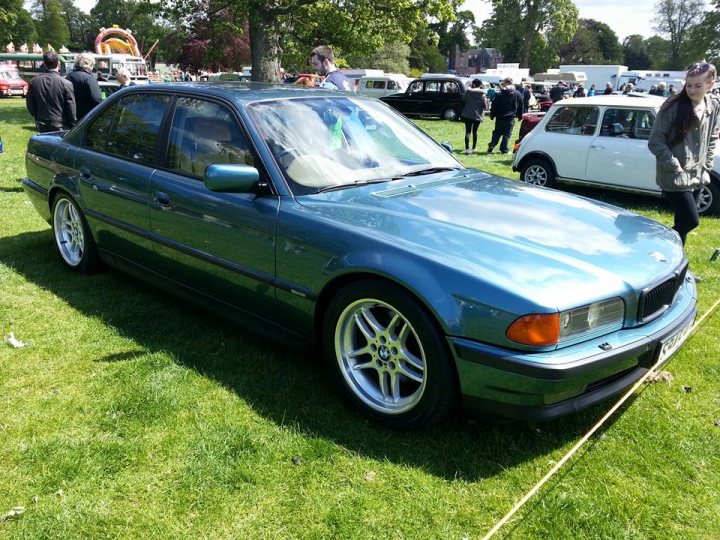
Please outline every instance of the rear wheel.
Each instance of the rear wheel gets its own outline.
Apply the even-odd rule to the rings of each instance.
[[[86,221],[76,202],[68,194],[60,193],[53,202],[53,227],[56,246],[64,264],[73,270],[84,273],[88,273],[97,269],[99,265],[99,259],[95,243]]]
[[[457,375],[446,344],[434,322],[414,298],[398,287],[380,280],[367,280],[355,283],[341,290],[332,300],[323,320],[323,344],[325,360],[335,383],[354,405],[376,420],[393,428],[412,429],[436,423],[447,417],[456,406],[458,394]]]
[[[717,213],[720,208],[720,186],[714,178],[711,183],[701,187],[697,195],[697,204],[698,214],[705,215]]]
[[[535,185],[549,187],[555,182],[555,172],[548,160],[540,158],[534,158],[526,161],[522,167],[520,177],[521,181]]]
[[[459,115],[457,111],[453,108],[449,108],[443,113],[443,117],[445,120],[452,121],[459,119]]]

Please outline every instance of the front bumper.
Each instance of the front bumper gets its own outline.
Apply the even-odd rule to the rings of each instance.
[[[464,407],[469,413],[521,420],[548,420],[577,411],[609,398],[627,389],[645,374],[656,362],[662,342],[693,323],[696,315],[696,293],[693,281],[688,278],[679,292],[685,299],[655,321],[641,327],[621,330],[588,342],[553,351],[533,354],[505,349],[460,338],[449,338],[458,370]]]

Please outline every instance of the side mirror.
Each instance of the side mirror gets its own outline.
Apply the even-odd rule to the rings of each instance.
[[[441,141],[441,145],[447,152],[452,154],[453,150],[453,148],[451,144],[447,141],[443,141],[442,143]]]
[[[625,131],[623,126],[619,123],[613,123],[610,128],[610,135],[613,136],[620,136],[625,134]]]
[[[207,188],[216,192],[241,193],[255,193],[259,179],[259,171],[254,167],[246,165],[234,164],[214,164],[207,167],[204,176],[204,182]]]

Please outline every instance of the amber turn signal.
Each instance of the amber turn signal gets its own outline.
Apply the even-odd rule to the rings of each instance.
[[[537,314],[527,315],[519,318],[512,323],[507,330],[506,335],[512,341],[523,344],[533,346],[549,346],[557,344],[560,336],[560,317],[558,312],[551,314]]]

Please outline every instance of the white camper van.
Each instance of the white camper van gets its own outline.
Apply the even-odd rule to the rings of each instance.
[[[382,75],[366,75],[361,77],[356,90],[358,94],[369,96],[379,97],[405,91],[410,80],[409,78],[402,74],[386,73]]]

